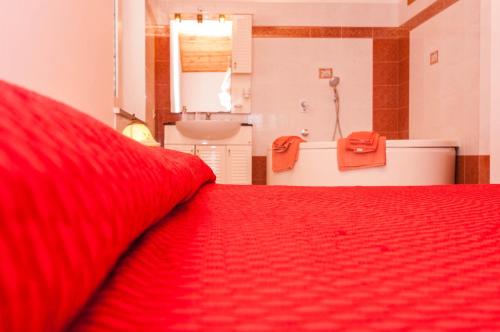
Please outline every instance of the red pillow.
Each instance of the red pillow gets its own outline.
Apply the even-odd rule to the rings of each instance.
[[[170,211],[174,206],[190,197],[205,183],[216,179],[213,173],[199,158],[181,153],[143,146],[125,137],[90,117],[62,104],[0,81],[0,331],[58,331],[66,326],[103,280],[123,252],[145,229]]]

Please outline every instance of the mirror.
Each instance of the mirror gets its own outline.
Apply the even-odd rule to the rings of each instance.
[[[240,36],[234,36],[238,31],[237,17],[226,15],[219,15],[211,18],[200,14],[191,16],[176,14],[176,18],[170,22],[171,52],[172,112],[208,112],[213,113],[220,112],[249,113],[249,102],[244,101],[250,99],[250,70],[241,74],[236,68],[244,66],[245,62],[235,61],[241,52],[237,52]],[[249,38],[251,44],[251,32]],[[249,57],[251,52],[247,51]],[[251,47],[246,48],[251,51]]]

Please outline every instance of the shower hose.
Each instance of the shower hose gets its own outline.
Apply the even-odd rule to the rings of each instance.
[[[340,138],[343,138],[342,129],[341,130],[340,119],[340,107],[339,96],[337,91],[335,88],[334,93],[335,97],[334,101],[335,105],[335,127],[333,135],[333,141],[335,141],[337,136],[337,132],[339,134]]]

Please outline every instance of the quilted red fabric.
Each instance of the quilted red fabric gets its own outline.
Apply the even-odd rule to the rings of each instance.
[[[66,106],[0,81],[0,331],[58,331],[68,324],[87,301],[131,242],[147,228],[166,214],[176,205],[192,196],[203,183],[214,180],[214,174],[200,159],[180,153],[142,146],[93,119]]]
[[[309,188],[209,185],[145,235],[117,267],[113,276],[73,327],[77,331],[376,331],[500,331],[500,186],[470,186],[367,188]]]

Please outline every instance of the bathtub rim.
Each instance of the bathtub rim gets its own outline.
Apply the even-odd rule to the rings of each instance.
[[[387,148],[460,148],[457,140],[426,139],[412,139],[408,140],[387,140],[386,145]],[[300,149],[337,149],[337,142],[333,141],[312,141],[310,142],[305,142],[300,144]]]

